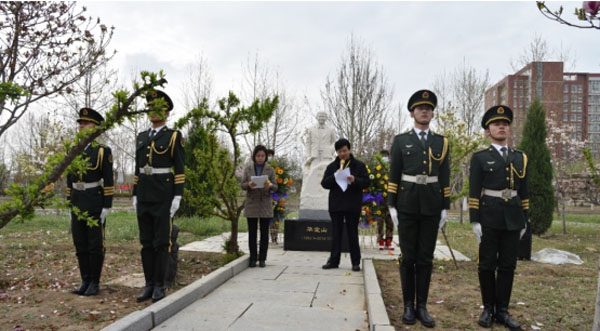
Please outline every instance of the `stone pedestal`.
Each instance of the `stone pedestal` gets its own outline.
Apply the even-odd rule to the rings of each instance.
[[[284,250],[311,251],[330,251],[332,240],[332,222],[328,220],[300,219],[286,219],[284,222]],[[344,226],[342,237],[342,252],[349,252],[348,245],[347,231]]]

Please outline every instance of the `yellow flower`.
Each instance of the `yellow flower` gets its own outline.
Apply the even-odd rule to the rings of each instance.
[[[385,182],[382,180],[380,182],[381,185],[384,185]]]
[[[384,191],[382,195],[384,196],[382,197],[384,197],[388,196],[387,195],[386,191],[385,193]]]
[[[375,213],[379,216],[382,214],[381,210],[379,210]]]
[[[376,176],[378,178],[382,177],[381,176],[381,174],[377,173]]]
[[[386,181],[390,178],[386,175],[385,174],[384,178]]]
[[[377,165],[375,169],[378,171],[381,170],[382,166],[381,168],[381,165]]]
[[[368,167],[367,169],[367,172],[370,173],[371,173],[371,171]]]
[[[385,191],[386,190],[388,189],[388,185],[386,184],[384,184]]]

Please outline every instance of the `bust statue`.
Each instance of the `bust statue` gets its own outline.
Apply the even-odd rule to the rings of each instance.
[[[327,113],[320,111],[317,115],[318,124],[307,129],[305,135],[305,156],[306,160],[303,166],[303,180],[300,201],[300,218],[321,219],[329,219],[328,208],[328,191],[322,188],[320,183],[325,170],[327,166],[333,159],[335,155],[334,147],[336,134],[332,128],[325,125],[327,118]]]

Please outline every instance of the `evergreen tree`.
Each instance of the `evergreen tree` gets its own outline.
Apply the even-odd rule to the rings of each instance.
[[[529,217],[531,224],[531,230],[533,234],[540,235],[546,232],[551,226],[553,218],[553,211],[555,203],[554,189],[552,183],[552,167],[550,157],[550,152],[546,144],[547,129],[546,126],[546,114],[539,99],[536,98],[530,106],[527,112],[527,116],[525,124],[523,128],[523,138],[518,148],[527,154],[528,160],[527,168],[530,200],[530,210]]]
[[[208,174],[207,164],[199,160],[198,155],[200,155],[200,159],[210,152],[210,143],[215,140],[214,133],[210,132],[204,127],[199,119],[192,119],[185,145],[185,150],[186,180],[184,188],[184,194],[180,208],[177,213],[182,216],[196,216],[205,217],[209,216],[212,205],[207,201],[216,194],[212,182],[205,180]]]

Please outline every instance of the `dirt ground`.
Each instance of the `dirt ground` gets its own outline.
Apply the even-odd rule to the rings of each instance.
[[[90,297],[74,295],[69,292],[80,285],[80,278],[73,246],[68,235],[63,239],[58,239],[53,236],[44,239],[44,233],[21,235],[28,237],[19,238],[20,234],[14,234],[0,242],[2,253],[0,260],[0,330],[83,330],[100,329],[136,310],[146,308],[152,302],[136,303],[135,298],[141,293],[141,289],[105,284],[124,275],[142,272],[139,243],[135,239],[130,243],[108,244],[106,248],[107,253],[101,279],[101,290],[99,295]],[[175,286],[167,291],[167,295],[220,267],[222,260],[222,254],[216,253],[188,252],[180,251],[178,273]]]
[[[521,324],[524,330],[591,330],[595,303],[597,280],[597,269],[590,265],[551,265],[519,261],[517,267],[509,310],[514,319]],[[477,320],[482,310],[477,273],[477,266],[475,262],[460,262],[458,271],[451,262],[435,261],[430,290],[428,310],[436,322],[436,329],[459,330],[486,330],[477,326]],[[402,294],[397,261],[387,261],[375,260],[375,264],[377,275],[390,321],[397,330],[410,329],[414,330],[427,329],[418,323],[412,326],[404,325],[401,320],[403,311]],[[501,325],[495,324],[492,329],[505,330]]]

